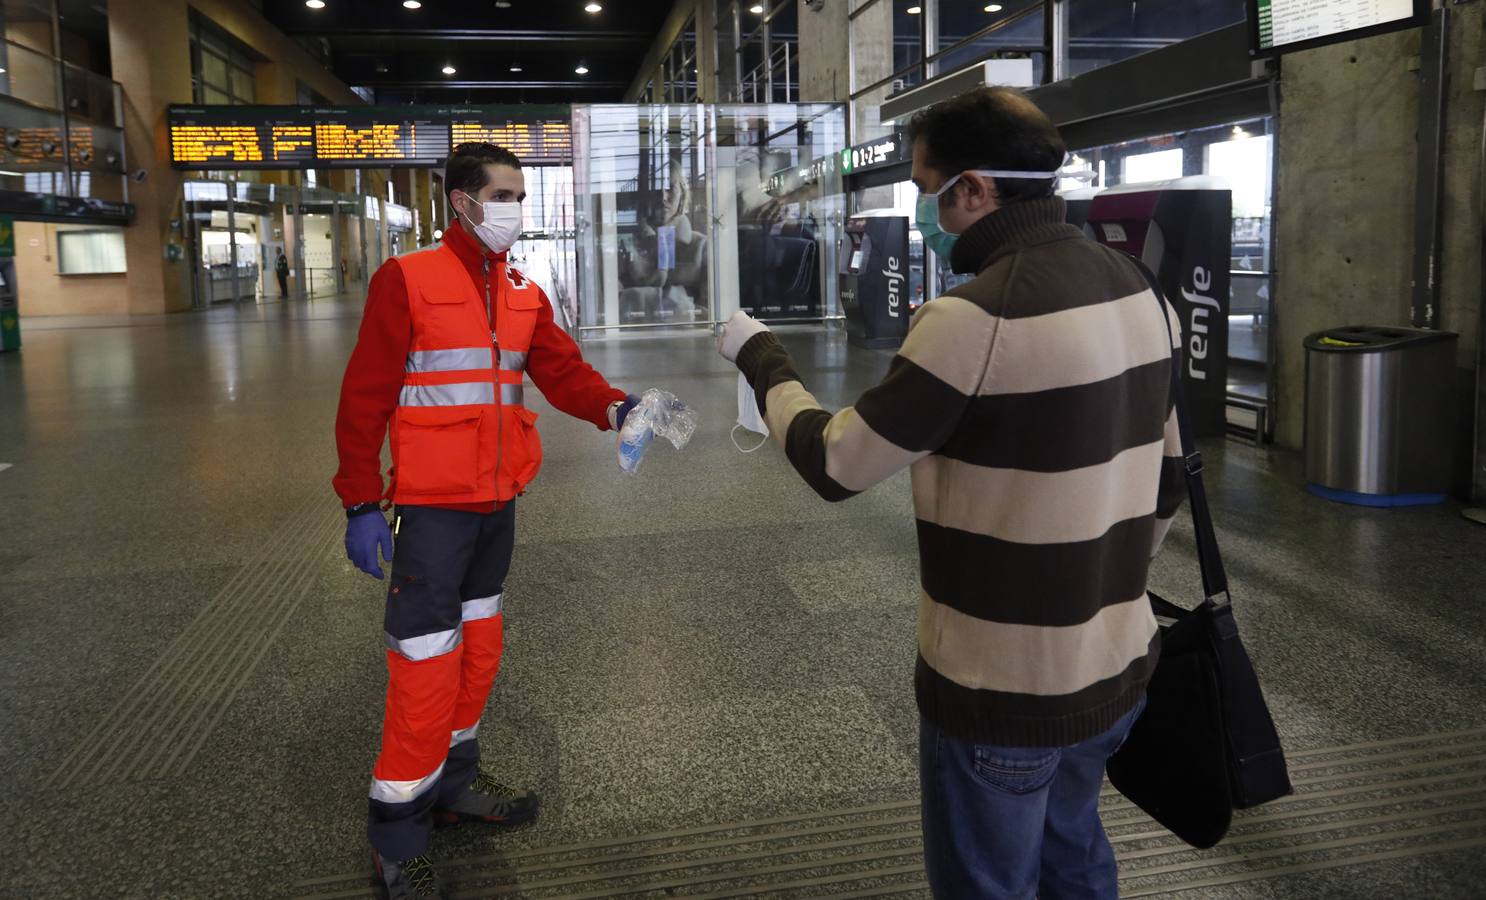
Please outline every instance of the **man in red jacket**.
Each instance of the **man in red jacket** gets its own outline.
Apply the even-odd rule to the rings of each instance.
[[[545,292],[508,264],[506,251],[520,235],[525,188],[519,160],[505,148],[481,143],[457,146],[447,162],[444,184],[457,217],[438,246],[389,260],[373,275],[359,336],[345,373],[336,425],[339,465],[333,484],[347,511],[346,553],[360,570],[381,579],[378,551],[393,564],[384,622],[389,677],[382,743],[370,791],[369,834],[381,883],[390,898],[438,896],[437,881],[426,853],[431,826],[472,821],[518,824],[536,815],[537,796],[505,785],[480,768],[477,730],[503,650],[502,592],[514,545],[514,501],[536,474],[542,458],[534,414],[524,404],[523,376],[530,377],[552,405],[603,430],[619,429],[637,399],[615,389],[583,359],[573,340],[557,326]],[[391,438],[391,484],[385,491],[380,465],[383,438]],[[384,498],[397,505],[391,528],[381,510]]]

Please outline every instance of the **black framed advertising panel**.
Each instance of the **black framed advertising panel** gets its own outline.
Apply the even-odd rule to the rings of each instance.
[[[496,143],[514,152],[527,165],[560,165],[572,162],[571,108],[567,106],[431,106],[363,107],[216,105],[172,105],[166,118],[172,168],[184,170],[429,167],[441,165],[453,146],[472,140]]]
[[[1250,56],[1265,57],[1426,25],[1431,11],[1431,0],[1246,0],[1250,50]]]

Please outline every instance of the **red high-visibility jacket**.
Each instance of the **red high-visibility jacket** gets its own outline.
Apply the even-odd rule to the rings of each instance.
[[[488,511],[518,495],[534,477],[542,459],[535,414],[525,407],[522,380],[527,373],[556,408],[608,430],[608,406],[626,397],[583,360],[575,342],[555,324],[551,305],[542,289],[455,224],[446,231],[441,246],[388,260],[372,278],[359,336],[345,373],[335,429],[340,463],[333,485],[345,506],[388,498],[397,503]],[[381,448],[391,428],[392,484],[385,491],[380,468]]]

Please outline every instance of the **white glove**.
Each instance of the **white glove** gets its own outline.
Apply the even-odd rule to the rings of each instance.
[[[766,325],[739,310],[728,322],[718,340],[718,352],[731,363],[736,363],[738,355],[749,340],[758,334],[771,331]]]

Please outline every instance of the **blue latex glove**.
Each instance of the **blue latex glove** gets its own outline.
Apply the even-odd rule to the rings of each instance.
[[[621,431],[628,415],[640,402],[640,398],[631,393],[619,406],[615,413],[614,431]]]
[[[385,577],[378,562],[378,551],[380,547],[382,558],[390,562],[393,555],[393,544],[391,531],[385,516],[379,511],[354,516],[348,519],[345,542],[348,557],[358,569],[378,579]]]

